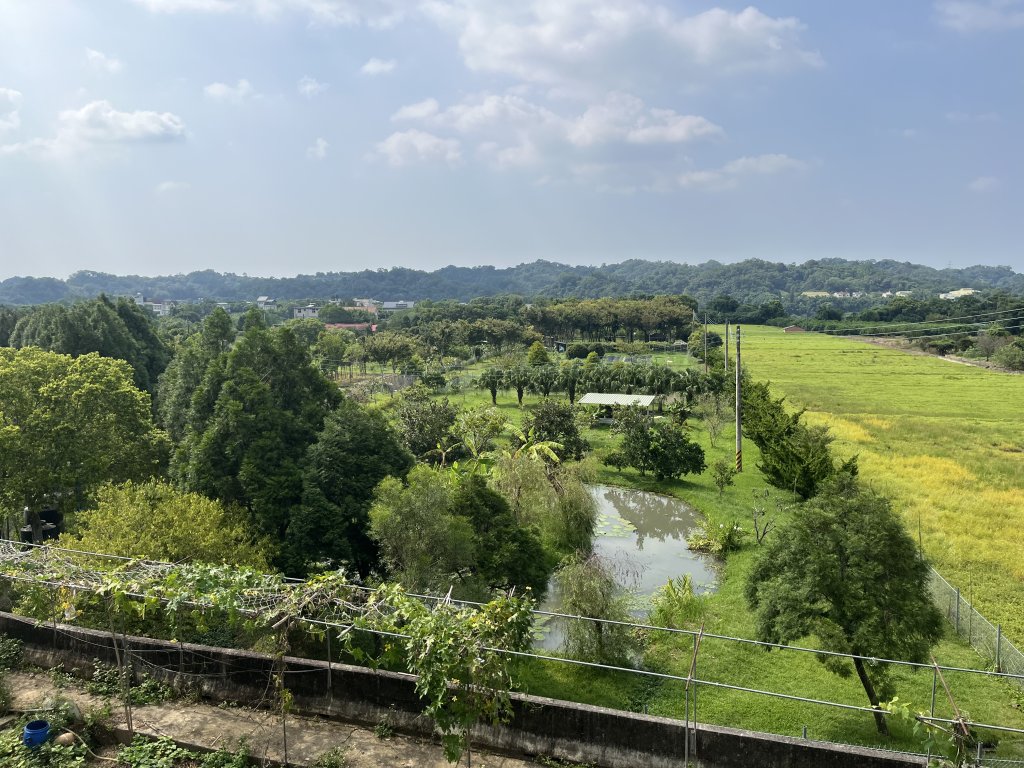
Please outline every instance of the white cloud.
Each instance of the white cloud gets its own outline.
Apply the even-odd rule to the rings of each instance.
[[[0,87],[0,131],[17,129],[20,125],[20,113],[19,111],[22,100],[22,94],[18,91],[13,89]]]
[[[903,138],[910,140],[917,138],[919,134],[917,130],[918,129],[908,128],[900,130],[899,135]]]
[[[0,151],[6,154],[29,153],[36,152],[57,156],[65,156],[74,154],[91,146],[169,142],[185,139],[186,133],[185,126],[181,118],[172,113],[139,110],[130,112],[117,111],[107,100],[91,102],[79,109],[62,111],[58,117],[56,135],[50,139],[37,138],[24,142],[0,147]]]
[[[456,140],[443,138],[420,130],[411,129],[406,131],[396,132],[376,145],[377,153],[386,159],[389,164],[395,167],[403,166],[419,162],[442,161],[450,165],[458,163],[461,159],[460,143]]]
[[[963,33],[1024,28],[1024,3],[1020,0],[939,0],[934,7],[938,24]]]
[[[327,152],[330,144],[320,136],[306,149],[306,154],[307,158],[317,160],[322,160],[326,158]]]
[[[361,73],[372,76],[375,75],[391,73],[397,67],[397,63],[394,59],[384,60],[375,57],[368,60],[360,69]]]
[[[429,98],[422,101],[402,107],[391,116],[391,121],[416,120],[422,120],[433,116],[438,113],[440,108],[437,100],[433,98]]]
[[[91,67],[99,71],[114,74],[120,72],[123,68],[123,62],[114,57],[110,57],[99,51],[91,48],[86,48],[85,52],[87,61]]]
[[[774,70],[823,65],[821,55],[802,46],[805,24],[792,17],[771,17],[752,7],[734,13],[717,7],[688,17],[644,0],[536,0],[512,3],[477,3],[470,0],[427,0],[422,7],[425,13],[456,36],[465,63],[472,70],[512,76],[528,82],[557,86],[634,89],[653,82],[691,83],[696,76],[709,76],[751,70]]]
[[[953,123],[990,123],[999,121],[999,116],[996,112],[974,113],[970,113],[958,111],[952,111],[945,114],[946,120]]]
[[[988,176],[981,176],[976,178],[967,184],[968,191],[978,194],[985,193],[997,189],[1000,185],[1000,181],[996,177]]]
[[[255,90],[248,80],[240,79],[235,86],[219,82],[212,83],[204,87],[204,92],[207,97],[215,101],[237,104],[241,104],[257,95]]]
[[[476,143],[472,156],[499,170],[533,167],[549,181],[565,179],[602,188],[670,187],[675,173],[670,167],[679,162],[678,145],[725,134],[720,127],[703,117],[681,114],[672,109],[650,108],[638,97],[623,93],[610,93],[581,112],[570,103],[556,102],[552,108],[528,99],[519,88],[503,93],[480,93],[443,108],[433,97],[404,106],[391,115],[394,122],[412,123],[438,137]],[[614,178],[614,183],[608,187],[608,178]]]
[[[766,154],[757,156],[743,156],[727,163],[719,169],[690,171],[682,174],[678,177],[679,184],[684,187],[698,187],[724,189],[736,187],[741,177],[760,175],[773,175],[789,171],[796,171],[808,168],[806,163],[785,154]]]
[[[578,118],[572,122],[568,135],[570,142],[578,146],[588,146],[614,141],[624,141],[634,144],[654,144],[688,142],[699,138],[724,134],[721,128],[701,116],[681,115],[670,109],[647,109],[641,99],[625,93],[612,93],[605,98],[604,102],[590,107]]]
[[[297,82],[297,89],[300,94],[308,99],[310,99],[326,90],[329,86],[328,84],[319,82],[315,78],[308,76],[304,76]]]
[[[155,187],[155,192],[160,195],[181,191],[185,191],[191,188],[191,185],[187,182],[167,180],[160,183]]]
[[[376,28],[390,28],[403,19],[409,4],[404,0],[133,0],[154,13],[165,13],[246,14],[269,20],[291,13],[307,16],[311,23],[333,26],[350,26],[365,25]]]

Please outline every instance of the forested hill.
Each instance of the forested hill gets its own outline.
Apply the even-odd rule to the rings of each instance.
[[[117,296],[141,293],[151,299],[240,301],[266,295],[282,300],[333,297],[369,297],[385,300],[453,299],[467,301],[476,297],[508,293],[531,297],[571,297],[590,298],[644,294],[685,293],[703,301],[726,293],[743,302],[757,303],[775,298],[793,297],[804,291],[858,291],[873,292],[907,290],[934,293],[966,288],[996,288],[1024,294],[1024,275],[1008,267],[974,266],[961,269],[941,269],[893,261],[812,260],[799,265],[776,263],[753,259],[727,265],[712,261],[696,265],[636,260],[601,266],[572,266],[541,260],[508,268],[450,266],[431,272],[402,268],[372,271],[320,273],[287,278],[266,278],[204,271],[158,277],[120,276],[88,271],[77,272],[67,279],[16,277],[0,282],[0,304],[35,304],[93,297],[101,293]]]

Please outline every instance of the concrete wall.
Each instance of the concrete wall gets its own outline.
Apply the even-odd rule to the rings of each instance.
[[[683,764],[687,727],[680,721],[524,695],[513,694],[513,722],[500,728],[481,727],[474,734],[474,744],[513,754],[546,755],[613,768],[677,768]],[[430,736],[433,728],[414,689],[413,676],[313,660],[285,657],[285,686],[294,694],[294,712],[375,724],[386,716],[398,730]],[[133,637],[127,638],[128,655],[135,670],[178,687],[192,686],[211,699],[255,703],[265,699],[276,662],[271,656],[243,651]],[[692,728],[691,761],[704,768],[892,768],[924,763],[889,753],[866,749],[842,748],[795,739],[711,726]],[[94,659],[116,665],[114,639],[107,633],[65,625],[44,625],[0,611],[0,632],[24,641],[27,661],[42,666],[91,671]]]

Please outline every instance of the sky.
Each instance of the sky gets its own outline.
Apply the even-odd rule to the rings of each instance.
[[[940,267],[990,264],[1024,268],[1024,0],[767,0],[759,4],[628,0],[5,0],[0,3],[0,280],[15,275],[64,277],[78,270],[151,275],[206,269],[271,276],[402,266],[433,269],[449,264],[506,266],[541,259],[588,265],[642,257],[694,263],[759,258],[790,263],[818,258],[895,259]]]

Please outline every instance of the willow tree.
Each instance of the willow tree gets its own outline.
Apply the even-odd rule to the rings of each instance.
[[[841,472],[823,486],[820,495],[796,510],[792,520],[761,549],[746,586],[746,597],[756,613],[758,639],[785,644],[813,635],[824,649],[872,659],[888,659],[925,662],[930,648],[941,637],[942,617],[928,595],[929,569],[886,498],[860,485],[852,475]],[[892,697],[885,663],[866,664],[863,658],[820,656],[819,660],[838,675],[848,676],[855,671],[871,704],[879,733],[888,733],[879,702]]]

